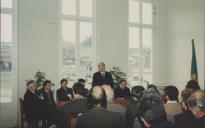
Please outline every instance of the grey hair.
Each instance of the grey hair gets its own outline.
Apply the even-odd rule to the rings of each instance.
[[[197,91],[191,95],[188,99],[188,103],[191,108],[198,108],[202,111],[205,112],[205,93],[201,90],[199,90]]]
[[[104,62],[100,62],[99,64],[98,62],[98,66],[102,64],[103,65],[105,66],[105,63]]]
[[[139,113],[138,113],[140,117],[143,117],[148,123],[153,124],[165,121],[166,119],[166,115],[164,106],[159,94],[156,90],[152,88],[148,88],[148,89],[144,91],[143,96],[140,98],[139,103]]]

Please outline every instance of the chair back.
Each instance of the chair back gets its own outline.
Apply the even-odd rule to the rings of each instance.
[[[68,128],[75,128],[77,123],[77,118],[78,114],[69,114],[68,117]]]

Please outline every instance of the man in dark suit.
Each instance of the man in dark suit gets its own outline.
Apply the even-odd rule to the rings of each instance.
[[[61,101],[65,102],[69,101],[73,99],[73,90],[72,89],[67,87],[68,83],[69,82],[65,79],[63,79],[60,81],[61,87],[61,88],[57,90],[57,97],[58,101],[60,101],[61,103]]]
[[[195,127],[200,128],[205,128],[205,94],[203,90],[198,90],[192,94],[188,99],[188,102],[189,108],[193,114],[196,120],[197,124],[196,123]]]
[[[48,127],[55,124],[60,128],[64,128],[68,126],[67,125],[66,116],[58,110],[57,111],[55,100],[54,102],[53,91],[52,93],[51,88],[52,84],[50,80],[45,80],[43,83],[43,87],[40,91],[42,99],[42,112],[44,120],[48,120]]]
[[[119,86],[114,89],[114,97],[117,98],[130,98],[130,90],[127,86],[127,84],[126,80],[120,80],[119,84],[121,84]]]
[[[94,73],[93,77],[92,86],[99,85],[100,85],[100,86],[105,84],[108,85],[110,85],[113,89],[114,85],[113,79],[111,74],[112,73],[110,73],[106,71],[105,70],[105,64],[102,62],[98,64],[98,67],[99,71],[95,73]]]
[[[124,122],[122,117],[120,113],[111,112],[106,110],[107,103],[106,94],[104,90],[99,86],[94,86],[88,96],[88,106],[90,109],[90,111],[78,117],[77,125],[76,128],[124,128]]]
[[[78,82],[73,85],[74,95],[74,100],[70,102],[67,102],[63,107],[61,110],[67,115],[72,114],[86,113],[88,111],[87,102],[87,98],[86,100],[87,94],[84,93],[84,85]]]
[[[28,122],[28,127],[30,128],[34,128],[38,127],[38,123],[40,119],[41,115],[40,114],[41,112],[40,111],[41,101],[36,91],[37,87],[35,81],[33,80],[31,80],[27,82],[26,87],[27,85],[27,90],[25,94],[24,93],[24,97],[23,106],[24,104],[25,117]]]

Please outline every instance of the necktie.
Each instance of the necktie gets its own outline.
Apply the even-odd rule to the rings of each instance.
[[[48,100],[49,98],[49,102],[51,105],[51,98],[49,92],[47,92]]]
[[[105,80],[105,74],[106,73],[102,72],[102,75]]]

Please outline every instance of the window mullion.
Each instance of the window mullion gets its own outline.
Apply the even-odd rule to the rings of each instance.
[[[76,0],[76,18],[77,16],[76,23],[76,78],[80,77],[79,76],[78,72],[79,72],[80,59],[79,61],[80,57],[80,19],[79,21],[80,13],[80,0]]]
[[[143,73],[143,68],[142,55],[142,51],[143,53],[142,48],[142,25],[141,27],[142,21],[142,1],[140,0],[139,3],[140,4],[139,7],[139,18],[140,16],[139,21],[139,25],[140,23],[139,30],[139,46],[140,50],[139,54],[140,58],[140,69],[139,73],[140,79],[140,83],[142,83]]]

